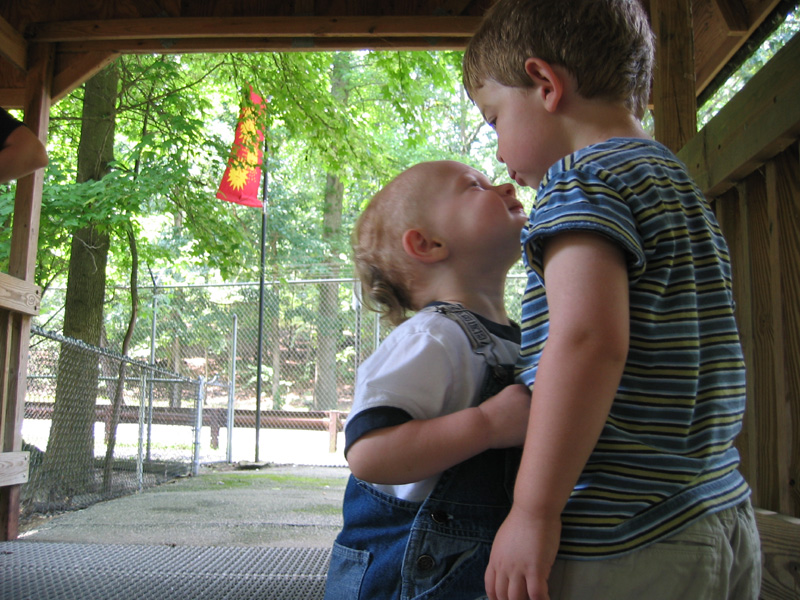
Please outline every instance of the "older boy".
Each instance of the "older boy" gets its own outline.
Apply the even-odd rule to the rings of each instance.
[[[485,581],[490,599],[599,599],[757,598],[760,584],[760,553],[748,486],[737,469],[739,458],[732,441],[740,430],[745,401],[744,364],[734,313],[728,250],[711,209],[675,155],[647,136],[640,123],[647,102],[653,61],[653,41],[646,15],[636,0],[498,0],[467,47],[464,59],[464,86],[498,136],[498,156],[517,183],[538,188],[536,202],[521,241],[529,279],[523,302],[523,332],[518,377],[533,390],[529,425],[512,508],[495,541]]]

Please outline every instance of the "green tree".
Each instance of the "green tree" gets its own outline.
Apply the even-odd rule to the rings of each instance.
[[[58,493],[69,496],[85,491],[93,484],[94,418],[99,374],[97,356],[79,347],[63,344],[59,356],[57,383],[52,424],[44,466],[50,480],[59,482]],[[87,223],[74,233],[72,239],[64,320],[64,334],[93,345],[99,345],[102,327],[107,255],[109,248],[109,232],[101,221]],[[116,65],[111,65],[90,80],[84,102],[80,143],[78,155],[78,183],[99,182],[108,173],[113,157],[117,79]],[[100,204],[105,198],[99,195],[97,200]]]

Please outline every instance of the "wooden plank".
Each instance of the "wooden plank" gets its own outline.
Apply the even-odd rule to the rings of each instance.
[[[31,315],[5,310],[0,310],[0,408],[0,451],[19,451],[21,447],[21,430],[25,396]],[[8,274],[32,285],[36,258],[43,178],[43,169],[18,180],[17,185]],[[26,83],[25,124],[44,141],[47,136],[54,48],[50,43],[31,46],[28,75]],[[20,507],[20,493],[19,484],[0,488],[0,540],[14,540],[18,534]]]
[[[4,370],[0,377],[0,405],[3,409],[0,413],[0,452],[17,452],[21,450],[21,430],[25,391],[25,378],[27,371],[27,359],[30,337],[30,316],[0,309],[0,366]],[[18,484],[0,488],[0,541],[15,540],[18,534],[20,508],[20,489]]]
[[[771,439],[775,452],[773,460],[766,464],[762,463],[761,468],[769,468],[774,472],[775,500],[768,508],[784,513],[789,513],[789,499],[786,494],[788,481],[785,477],[788,471],[786,416],[787,383],[785,369],[787,354],[783,305],[783,277],[784,273],[781,248],[783,244],[782,234],[784,230],[780,206],[780,199],[776,189],[776,167],[774,161],[769,161],[765,168],[765,176],[766,206],[770,230],[770,234],[766,241],[769,258],[770,284],[764,291],[769,294],[769,309],[774,335],[773,347],[774,357],[771,373],[774,380],[774,394],[769,397],[771,404],[768,408],[768,416],[773,422]]]
[[[774,225],[769,219],[764,181],[759,173],[753,173],[745,182],[746,213],[742,216],[747,220],[750,236],[749,250],[752,278],[750,284],[751,294],[749,298],[753,327],[751,363],[747,365],[747,376],[751,380],[755,395],[749,398],[756,422],[758,449],[757,466],[753,474],[759,493],[757,507],[777,511],[777,472],[773,466],[776,460],[776,435],[773,414],[776,391],[775,371],[779,362],[777,356],[777,338],[781,333],[775,330],[772,309],[772,293],[775,276],[771,269],[769,242]]]
[[[14,66],[23,71],[27,71],[27,61],[28,45],[24,37],[10,23],[0,16],[0,55],[9,60]]]
[[[44,170],[39,169],[32,174],[18,180],[15,198],[14,216],[8,274],[32,283],[37,251]],[[51,44],[32,46],[31,68],[28,77],[24,123],[46,143],[51,99],[50,93],[51,87],[54,49]]]
[[[743,5],[747,21],[747,30],[741,33],[731,27],[739,28],[741,24],[727,23],[722,12],[715,4],[730,4],[732,0],[693,0],[693,15],[695,26],[695,52],[697,91],[698,95],[709,85],[730,60],[746,43],[750,36],[763,22],[779,3],[779,0],[735,0]],[[742,17],[728,16],[735,20]]]
[[[690,0],[651,0],[651,15],[652,25],[656,35],[656,66],[654,74],[652,95],[654,107],[655,138],[669,148],[676,152],[681,148],[695,135],[697,125],[694,71],[693,32]]]
[[[34,284],[23,281],[15,277],[0,272],[0,308],[8,309],[33,316],[38,315],[40,306],[41,296],[41,288]]]
[[[747,33],[750,25],[746,7],[741,0],[714,0],[714,4],[722,16],[726,26],[729,35],[741,36]]]
[[[294,0],[294,14],[297,16],[312,16],[314,13],[314,0]]]
[[[734,300],[736,304],[735,314],[742,344],[746,368],[755,364],[753,345],[752,284],[749,252],[750,238],[747,215],[747,199],[745,186],[741,185],[716,199],[714,206],[718,221],[728,244],[732,270]],[[751,488],[754,505],[758,505],[759,496],[757,472],[759,451],[758,444],[758,432],[756,424],[754,378],[749,376],[746,379],[746,405],[741,432],[734,441],[740,454],[740,469]]]
[[[709,198],[717,196],[743,179],[770,158],[781,152],[800,136],[800,69],[800,35],[796,34],[720,111],[712,120],[678,152],[678,156],[687,166],[696,182]]]
[[[118,53],[111,51],[89,51],[78,54],[69,54],[59,53],[54,71],[52,90],[52,102],[54,103],[63,98],[113,61],[118,57]]]
[[[417,16],[375,16],[329,17],[300,16],[295,17],[278,16],[274,17],[205,17],[118,19],[87,21],[65,21],[33,24],[29,30],[29,42],[57,42],[103,40],[148,39],[278,37],[403,37],[414,36],[437,37],[471,37],[480,22],[480,17],[467,17],[433,16],[422,19]]]
[[[0,487],[22,484],[28,482],[29,464],[29,452],[0,452]]]
[[[800,235],[796,226],[800,219],[800,175],[797,168],[797,143],[770,161],[765,170],[768,194],[774,195],[778,213],[777,218],[779,246],[780,282],[780,298],[776,299],[776,309],[782,311],[782,345],[785,351],[781,375],[784,393],[776,397],[777,441],[779,462],[771,467],[778,471],[779,494],[778,512],[800,518],[800,439]]]
[[[25,92],[24,88],[0,88],[0,106],[9,109],[20,109],[24,108]]]
[[[761,540],[763,573],[760,600],[795,600],[800,597],[800,520],[773,512],[756,508],[755,515]]]
[[[333,51],[383,50],[412,51],[443,50],[463,50],[466,46],[469,37],[440,36],[396,37],[379,38],[375,37],[333,37],[323,38],[301,37],[288,38],[263,36],[248,38],[196,38],[151,40],[147,39],[86,41],[80,42],[66,42],[59,45],[59,54],[87,52],[108,52],[133,54],[156,53],[182,54],[197,53],[252,52]]]

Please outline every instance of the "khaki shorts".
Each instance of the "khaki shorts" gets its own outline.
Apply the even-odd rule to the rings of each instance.
[[[668,538],[619,558],[585,561],[558,559],[554,565],[548,584],[551,600],[758,600],[761,581],[761,557],[759,537],[751,504],[748,500],[737,506],[706,517]]]

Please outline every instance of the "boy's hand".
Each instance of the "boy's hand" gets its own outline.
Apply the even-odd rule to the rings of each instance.
[[[488,399],[478,407],[487,423],[487,434],[491,448],[506,448],[520,446],[524,444],[530,410],[531,391],[523,384],[513,384],[506,387],[497,394]]]
[[[559,547],[561,527],[560,517],[539,519],[512,507],[511,511],[496,535],[490,557],[490,562],[485,575],[486,592],[490,600],[549,600],[547,581]]]

